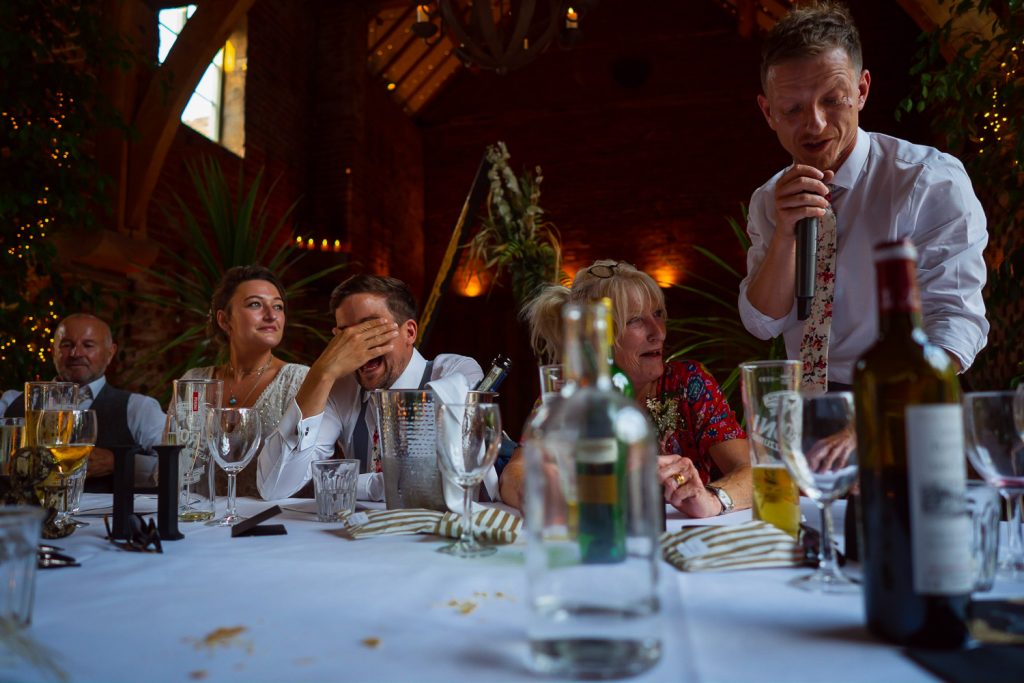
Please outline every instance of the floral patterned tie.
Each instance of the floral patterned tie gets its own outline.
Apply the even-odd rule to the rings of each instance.
[[[817,240],[816,279],[815,293],[811,306],[811,312],[804,325],[803,337],[801,342],[800,355],[803,364],[802,387],[807,391],[813,393],[824,393],[827,389],[827,365],[835,281],[836,241],[836,215],[830,206],[820,221]],[[831,194],[826,197],[831,201]]]

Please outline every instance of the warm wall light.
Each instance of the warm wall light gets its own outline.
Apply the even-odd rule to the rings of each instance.
[[[566,15],[565,28],[571,30],[578,29],[578,14],[571,5],[567,10]]]
[[[470,298],[479,296],[487,292],[492,278],[489,271],[481,270],[479,262],[464,260],[458,267],[452,278],[452,287],[457,294]]]
[[[680,279],[680,274],[678,269],[674,266],[667,264],[660,264],[651,270],[651,274],[659,287],[664,288],[670,287],[678,283]]]

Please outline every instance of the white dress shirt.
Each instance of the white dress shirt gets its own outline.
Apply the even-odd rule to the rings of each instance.
[[[852,383],[854,361],[877,339],[877,303],[873,247],[879,242],[910,239],[918,251],[917,277],[921,293],[924,328],[931,342],[951,352],[966,370],[986,343],[989,326],[981,293],[988,274],[982,254],[988,239],[985,215],[960,160],[930,147],[917,145],[890,136],[859,130],[854,150],[834,176],[832,199],[837,218],[836,278],[828,361],[830,382]],[[752,242],[747,255],[747,275],[740,285],[739,310],[744,326],[755,336],[765,340],[783,333],[788,358],[799,359],[804,322],[797,319],[795,305],[785,317],[774,320],[754,307],[747,298],[748,285],[763,261],[774,232],[774,189],[783,170],[754,192],[750,204],[747,230]]]
[[[332,457],[337,443],[346,454],[353,454],[353,436],[363,400],[368,400],[368,394],[360,389],[354,373],[336,381],[331,389],[323,413],[304,418],[294,398],[283,415],[277,429],[266,441],[258,458],[257,485],[263,498],[269,500],[290,497],[311,479],[310,464],[313,460]],[[464,374],[472,387],[484,376],[478,363],[471,358],[452,354],[441,354],[434,359],[430,379],[435,380],[455,373]],[[428,363],[415,347],[410,362],[390,389],[417,389]],[[371,436],[376,428],[376,417],[373,410],[366,410],[367,430]]]
[[[157,457],[151,447],[161,443],[166,419],[165,414],[156,399],[145,395],[132,392],[128,398],[127,409],[127,425],[134,439],[146,451],[137,455],[135,461],[135,486],[140,487],[151,487],[156,485]],[[94,398],[106,384],[105,375],[88,384],[79,387],[80,399],[77,407],[82,410],[90,409]],[[4,392],[0,400],[0,416],[4,413],[12,402],[24,393],[19,390],[10,390]],[[86,388],[89,394],[85,398]]]

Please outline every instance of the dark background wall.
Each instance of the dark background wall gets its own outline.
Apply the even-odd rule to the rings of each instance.
[[[585,23],[585,41],[571,52],[553,48],[531,65],[504,76],[463,70],[419,117],[424,146],[426,274],[435,272],[484,148],[498,140],[507,142],[515,170],[540,165],[545,173],[541,203],[561,234],[568,274],[601,258],[623,259],[653,273],[663,269],[675,274],[675,284],[697,284],[697,277],[718,275],[692,248],[696,244],[714,251],[743,271],[743,253],[725,218],[739,218],[753,190],[790,161],[758,110],[760,39],[741,39],[734,19],[714,2],[658,0],[602,2]],[[504,395],[516,401],[504,409],[512,428],[520,426],[539,386],[525,328],[517,319],[507,286],[477,298],[453,297],[446,301],[428,351],[460,349],[485,363],[499,351],[510,353],[515,364]],[[927,142],[915,121],[896,124],[892,113],[909,88],[909,70],[918,28],[895,2],[865,1],[849,3],[861,28],[867,65],[874,79],[861,127]],[[670,317],[699,314],[701,301],[676,289],[667,289]]]

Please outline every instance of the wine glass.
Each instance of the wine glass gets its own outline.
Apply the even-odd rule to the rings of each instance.
[[[965,444],[969,460],[979,474],[1007,500],[1009,511],[1008,553],[1000,565],[1000,573],[1016,579],[1024,578],[1024,542],[1021,524],[1021,498],[1024,493],[1024,400],[1019,392],[1005,391],[966,393],[963,400],[964,412]]]
[[[821,513],[821,539],[818,568],[814,573],[794,579],[790,584],[807,591],[829,593],[849,593],[859,591],[859,587],[839,571],[832,545],[833,532],[832,503],[849,490],[857,475],[856,443],[853,398],[850,392],[835,392],[813,395],[787,391],[780,394],[778,406],[778,444],[783,459],[797,484],[816,505]]]
[[[206,410],[206,431],[208,447],[216,462],[227,475],[228,483],[228,499],[226,513],[222,518],[208,521],[206,525],[217,526],[231,526],[247,518],[238,514],[236,508],[236,477],[250,462],[262,444],[261,420],[258,411],[252,408],[213,408]]]
[[[463,490],[463,517],[460,539],[438,551],[461,557],[477,557],[492,554],[497,549],[479,544],[474,534],[472,511],[472,502],[478,486],[496,459],[501,440],[501,422],[499,406],[493,403],[447,404],[439,403],[436,407],[436,439],[438,459],[440,468],[447,479]]]
[[[46,506],[46,500],[55,490],[60,496],[57,506],[58,513],[54,523],[60,529],[74,524],[68,509],[68,493],[69,477],[83,467],[94,448],[98,429],[95,410],[38,410],[35,437],[37,447],[46,449],[52,457],[55,466],[50,476],[42,484],[43,498],[41,502]]]

